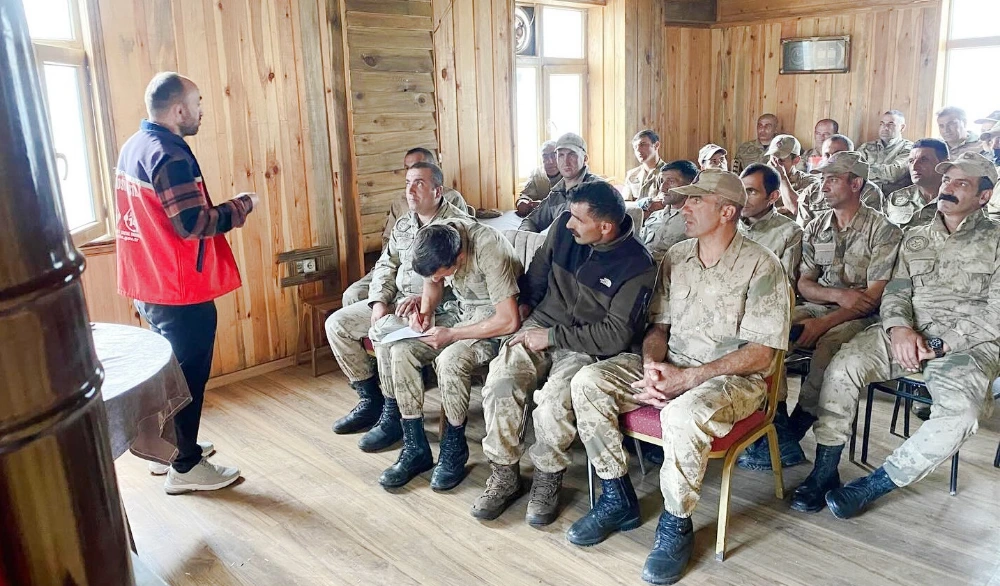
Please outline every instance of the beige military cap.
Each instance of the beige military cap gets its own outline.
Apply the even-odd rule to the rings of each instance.
[[[858,152],[854,151],[842,151],[833,154],[826,163],[816,168],[816,172],[833,174],[850,173],[867,180],[869,175],[869,164],[862,159],[862,155]]]
[[[991,140],[998,135],[1000,135],[1000,124],[997,124],[997,126],[980,134],[980,140],[987,141]]]
[[[996,185],[998,178],[997,169],[993,163],[979,153],[965,152],[953,160],[939,163],[934,170],[938,173],[945,173],[953,166],[958,168],[973,176],[986,177]]]
[[[587,145],[583,138],[579,135],[574,133],[566,133],[559,137],[556,143],[556,149],[569,149],[574,151],[582,157],[587,154]]]
[[[974,123],[978,124],[982,124],[988,122],[1000,122],[1000,110],[998,110],[990,113],[987,117],[980,119],[975,120]]]
[[[733,202],[741,206],[745,206],[747,201],[747,195],[742,181],[738,175],[718,169],[706,169],[698,174],[692,184],[670,189],[668,193],[689,196],[702,196],[712,194]]]
[[[724,155],[728,154],[725,148],[711,143],[704,146],[699,150],[698,161],[700,163],[710,159],[717,153],[720,152]]]
[[[791,155],[800,156],[802,151],[800,142],[794,136],[786,134],[781,134],[773,138],[766,153],[769,156],[775,156],[780,159],[784,159]]]

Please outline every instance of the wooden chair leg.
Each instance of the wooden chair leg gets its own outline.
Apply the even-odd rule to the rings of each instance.
[[[309,313],[309,344],[311,361],[312,373],[314,378],[318,376],[317,361],[317,356],[316,358],[317,351],[315,343],[316,313],[312,308]]]
[[[590,505],[592,510],[596,504],[596,482],[595,478],[596,474],[596,470],[592,463],[588,460],[588,482]]]
[[[724,561],[726,550],[726,534],[729,517],[729,507],[730,503],[732,474],[736,461],[737,451],[731,448],[724,459],[722,474],[722,480],[720,492],[720,501],[718,517],[717,539],[716,546],[716,557],[717,561]],[[776,438],[771,444],[777,445]]]
[[[300,354],[302,327],[302,321],[305,312],[304,307],[300,304],[298,311],[298,318],[297,320],[294,347],[295,364],[297,367],[300,363]]]
[[[775,495],[779,500],[783,500],[783,472],[781,464],[780,453],[775,425],[771,424],[767,430],[767,435],[771,461],[775,484]]]

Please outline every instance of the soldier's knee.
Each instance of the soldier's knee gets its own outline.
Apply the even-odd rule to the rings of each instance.
[[[692,428],[697,425],[690,406],[687,401],[682,401],[676,399],[669,403],[661,410],[660,415],[661,426],[665,429],[676,429]]]

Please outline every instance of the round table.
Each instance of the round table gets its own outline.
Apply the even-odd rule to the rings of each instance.
[[[114,324],[99,323],[91,325],[96,353],[105,371],[102,393],[108,422],[108,429],[113,459],[130,450],[137,457],[169,464],[176,454],[176,440],[173,422],[174,415],[190,402],[191,398],[182,372],[169,343],[164,337],[143,328]]]

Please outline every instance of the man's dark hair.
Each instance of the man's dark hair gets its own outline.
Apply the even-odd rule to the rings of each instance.
[[[817,122],[816,126],[823,123],[830,123],[833,128],[833,133],[839,133],[839,124],[835,119],[825,118],[827,119],[822,119]]]
[[[426,148],[422,147],[417,147],[409,150],[405,153],[404,157],[415,154],[420,154],[423,158],[424,162],[431,163],[437,165],[437,160],[433,152]]]
[[[947,161],[950,157],[950,152],[946,143],[942,140],[931,138],[922,138],[915,141],[912,148],[926,148],[934,150],[935,154],[939,161]]]
[[[935,120],[945,116],[954,116],[960,120],[965,124],[967,121],[967,115],[965,110],[961,108],[953,106],[949,106],[942,109],[935,114]]]
[[[697,165],[690,161],[686,160],[676,160],[663,165],[665,166],[661,169],[661,173],[669,171],[676,171],[680,173],[688,183],[692,183],[697,176],[699,171]]]
[[[415,169],[431,169],[432,182],[435,188],[443,186],[444,182],[443,172],[441,170],[436,164],[424,161],[416,163],[410,167],[410,170]]]
[[[619,192],[610,184],[604,181],[594,181],[581,184],[570,192],[570,203],[586,203],[589,207],[589,213],[593,218],[620,224],[624,219],[626,212],[624,201]]]
[[[900,119],[904,124],[906,119],[902,111],[896,109],[892,109],[887,111],[882,115],[891,115]]]
[[[855,144],[852,139],[851,139],[845,135],[839,134],[834,134],[826,139],[830,141],[835,141],[839,142],[845,146],[845,150],[850,151],[855,151]]]
[[[182,76],[175,72],[166,71],[156,74],[147,86],[145,93],[145,105],[150,116],[162,113],[179,101],[183,99],[186,91]]]
[[[979,187],[978,188],[978,192],[980,193],[986,190],[992,190],[995,186],[994,182],[989,179],[990,178],[983,176],[985,177],[980,177]]]
[[[651,129],[645,129],[640,131],[633,137],[632,142],[636,142],[640,140],[644,137],[649,139],[651,143],[655,144],[659,142],[660,138],[656,132]]]
[[[414,254],[412,262],[412,268],[414,272],[423,277],[430,277],[443,268],[449,268],[455,265],[461,250],[462,240],[458,230],[448,224],[430,224],[418,230],[414,240]]]
[[[769,165],[755,162],[747,166],[741,173],[740,178],[749,177],[757,173],[762,174],[763,185],[768,196],[772,193],[780,188],[780,176],[776,170]]]

